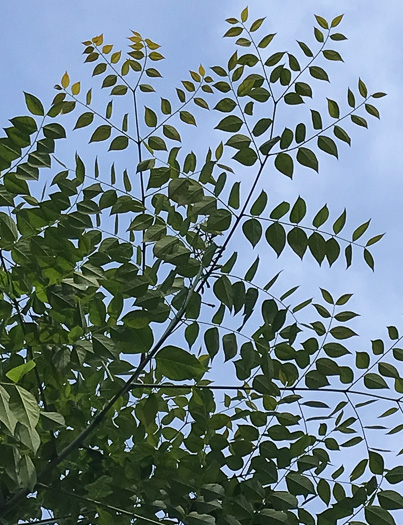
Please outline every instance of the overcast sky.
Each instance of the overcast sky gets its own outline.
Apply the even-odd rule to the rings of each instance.
[[[320,175],[305,169],[296,172],[293,182],[276,173],[267,191],[273,202],[280,199],[294,200],[301,193],[313,215],[326,201],[335,219],[346,205],[352,228],[372,217],[372,235],[386,231],[388,236],[373,250],[376,262],[375,275],[361,261],[346,272],[341,261],[330,272],[308,259],[301,264],[295,256],[274,261],[271,275],[288,264],[287,280],[284,285],[303,284],[305,297],[316,294],[319,286],[327,288],[337,295],[346,292],[356,292],[354,306],[363,316],[357,324],[366,341],[386,334],[383,326],[391,324],[402,326],[403,303],[401,202],[403,193],[402,170],[402,116],[401,93],[403,54],[400,43],[403,15],[403,8],[397,0],[378,2],[374,0],[341,0],[337,2],[320,0],[249,0],[250,18],[267,17],[267,32],[278,32],[278,40],[272,51],[291,48],[296,39],[313,42],[312,29],[315,13],[330,19],[339,14],[346,13],[340,29],[350,39],[337,47],[346,64],[337,64],[327,95],[345,93],[348,84],[355,88],[359,75],[364,79],[370,91],[385,91],[389,96],[377,102],[382,117],[380,122],[369,116],[369,131],[351,125],[348,130],[353,139],[352,149],[340,146],[340,161],[322,155]],[[167,59],[163,65],[165,79],[173,86],[201,63],[206,66],[224,63],[231,52],[233,42],[220,38],[227,28],[225,18],[238,15],[246,4],[237,0],[204,0],[200,2],[185,0],[134,0],[73,2],[69,0],[22,0],[18,2],[8,2],[2,13],[2,30],[0,34],[0,60],[2,75],[0,86],[0,117],[4,127],[8,119],[25,112],[23,90],[31,92],[48,103],[54,95],[53,86],[67,69],[74,80],[90,81],[90,69],[82,64],[82,41],[104,32],[106,42],[123,46],[131,28],[160,43]]]

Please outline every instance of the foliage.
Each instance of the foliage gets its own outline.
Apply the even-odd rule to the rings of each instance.
[[[395,435],[403,429],[400,423],[403,382],[395,362],[403,360],[398,329],[389,326],[387,340],[373,340],[371,349],[356,351],[350,342],[356,334],[348,324],[357,314],[347,309],[350,293],[336,299],[322,288],[322,303],[290,302],[296,287],[276,295],[277,275],[260,285],[259,256],[250,258],[249,244],[267,259],[287,251],[332,266],[343,254],[348,268],[354,250],[371,269],[375,268],[370,249],[383,235],[368,234],[369,221],[355,227],[350,240],[345,237],[346,211],[337,217],[326,204],[309,219],[305,198],[268,204],[273,170],[290,178],[307,167],[318,172],[321,155],[338,156],[340,147],[351,142],[348,125],[367,127],[365,115],[380,117],[374,101],[384,93],[369,93],[362,79],[342,102],[327,98],[325,110],[313,107],[313,90],[329,80],[326,63],[343,60],[336,48],[345,37],[337,32],[342,15],[329,22],[317,15],[313,45],[299,41],[296,53],[271,51],[275,34],[265,34],[263,18],[250,22],[247,7],[238,19],[230,18],[226,37],[234,38],[237,48],[225,67],[199,68],[176,89],[176,100],[155,97],[159,61],[164,58],[156,43],[132,31],[127,55],[115,50],[98,36],[84,43],[85,61],[108,94],[105,110],[93,98],[92,88],[82,95],[80,82],[72,82],[65,72],[49,110],[33,94],[24,94],[30,116],[14,117],[0,142],[0,257],[1,261],[0,514],[3,523],[40,519],[45,508],[54,518],[45,523],[77,524],[150,523],[201,525],[380,523],[395,524],[391,511],[402,508],[402,496],[392,487],[403,480],[403,467],[372,444],[374,431]],[[56,144],[68,134],[60,122],[73,116],[75,134],[93,143],[64,164],[55,154]],[[201,124],[204,138],[211,118],[217,123],[208,140],[223,139],[205,154],[187,147],[201,142],[195,123]],[[211,374],[217,369],[234,384],[214,384]],[[374,424],[378,416],[391,425]]]

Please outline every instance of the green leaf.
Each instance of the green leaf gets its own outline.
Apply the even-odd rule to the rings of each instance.
[[[365,506],[365,518],[367,521],[368,525],[396,525],[395,521],[388,511],[380,507],[372,505]]]
[[[245,148],[240,149],[232,158],[237,161],[241,164],[247,166],[253,166],[256,162],[258,159],[258,157],[256,153],[253,149],[248,147],[243,147]]]
[[[302,123],[301,123],[296,126],[295,135],[295,139],[298,144],[299,144],[305,141],[306,137],[306,126]]]
[[[56,412],[54,412],[42,411],[40,414],[42,417],[49,421],[52,427],[52,429],[55,425],[53,424],[56,424],[56,426],[65,426],[65,421],[64,417],[60,414]]]
[[[307,148],[301,147],[299,148],[298,149],[297,155],[296,157],[298,162],[302,165],[310,168],[318,172],[318,163],[317,158],[313,151]]]
[[[17,382],[26,374],[34,368],[35,368],[36,364],[33,360],[30,360],[23,364],[13,368],[6,373],[6,376],[10,379],[15,383],[19,383]]]
[[[216,110],[223,112],[231,112],[235,109],[236,105],[235,101],[229,98],[224,98],[218,102],[214,108]]]
[[[314,35],[317,41],[321,43],[325,42],[324,41],[324,37],[323,32],[318,29],[319,28],[314,27]]]
[[[299,44],[299,45],[304,54],[308,57],[313,57],[313,54],[309,47],[303,42],[299,41],[296,42]]]
[[[335,143],[331,138],[321,135],[318,138],[317,142],[319,149],[320,149],[325,152],[338,158],[338,152],[337,147]]]
[[[96,142],[103,141],[109,138],[111,134],[111,126],[107,125],[100,125],[94,132],[91,137],[89,142]]]
[[[318,66],[310,66],[309,69],[309,71],[312,77],[319,80],[329,81],[329,78],[325,70]]]
[[[225,357],[225,361],[227,361],[233,359],[237,354],[237,342],[236,337],[234,333],[228,333],[230,334],[225,334],[222,339],[223,348]]]
[[[85,127],[89,125],[93,122],[94,116],[95,115],[91,112],[85,112],[78,118],[74,127],[74,129]]]
[[[0,422],[4,424],[4,425],[13,435],[17,423],[17,419],[15,414],[10,406],[10,396],[3,386],[0,385]]]
[[[151,149],[161,151],[167,151],[167,146],[165,142],[161,137],[155,136],[150,136],[148,140],[148,145]]]
[[[239,150],[245,147],[248,147],[251,141],[251,139],[245,135],[239,134],[235,134],[230,137],[230,139],[225,144],[229,146]]]
[[[215,525],[216,521],[214,517],[214,516],[207,514],[203,514],[193,511],[192,510],[185,518],[186,522],[190,525]]]
[[[286,479],[287,487],[290,493],[294,495],[301,495],[306,496],[309,494],[314,494],[315,492],[312,482],[306,477],[300,474],[295,472],[290,472],[292,473],[287,474]]]
[[[378,500],[382,508],[389,510],[399,510],[403,508],[403,496],[397,492],[392,490],[383,490],[377,493]]]
[[[368,128],[368,125],[366,120],[362,117],[355,115],[351,115],[350,117],[352,122],[359,126],[363,127]]]
[[[283,52],[277,52],[272,55],[265,61],[265,65],[269,67],[271,67],[277,64],[283,57],[285,53]]]
[[[251,207],[250,212],[251,215],[255,215],[257,216],[261,214],[264,210],[266,206],[268,201],[268,197],[266,191],[262,190],[259,196]]]
[[[290,204],[287,202],[283,201],[283,202],[279,204],[276,208],[273,209],[270,215],[270,218],[273,219],[277,220],[283,217],[288,212],[290,208]]]
[[[53,124],[48,124],[46,125],[42,128],[44,136],[51,139],[55,139],[65,138],[66,134],[65,130],[61,125],[56,123],[51,123]]]
[[[315,216],[312,223],[315,228],[318,228],[324,224],[327,220],[329,216],[329,211],[327,205],[324,205],[318,212]]]
[[[231,28],[227,30],[227,32],[222,36],[227,37],[234,37],[238,36],[243,32],[243,28],[241,27],[231,27]]]
[[[250,32],[253,32],[259,29],[264,21],[266,19],[264,18],[260,18],[256,20],[255,20],[252,24],[250,28]]]
[[[159,351],[155,359],[156,361],[157,372],[169,379],[177,381],[191,379],[199,381],[205,372],[205,368],[195,356],[184,350],[174,346],[166,346]]]
[[[380,117],[379,110],[378,112],[377,108],[370,104],[365,104],[365,108],[368,113],[373,116],[379,119]]]
[[[270,127],[272,123],[272,119],[268,118],[261,118],[255,125],[252,131],[252,134],[256,137],[262,135]]]
[[[306,213],[306,202],[300,197],[298,197],[294,205],[291,210],[290,215],[290,221],[294,223],[299,223],[305,217]]]
[[[240,182],[236,182],[233,186],[230,193],[228,201],[228,205],[235,209],[238,209],[240,205],[240,193],[239,195]]]
[[[357,335],[354,331],[347,327],[343,326],[337,326],[335,327],[330,329],[330,332],[332,336],[336,339],[341,340],[345,339],[350,338]]]
[[[366,86],[364,82],[360,79],[359,78],[358,85],[359,93],[360,93],[362,97],[366,98],[368,94],[368,91]]]
[[[214,293],[219,301],[225,305],[230,309],[233,305],[232,292],[232,286],[230,281],[228,277],[223,275],[217,279],[213,287]]]
[[[286,243],[286,236],[285,231],[282,225],[277,222],[272,223],[267,229],[265,234],[267,242],[271,246],[278,256],[280,255],[284,248]]]
[[[154,111],[147,107],[145,107],[145,122],[148,127],[156,127],[158,121],[156,113]]]
[[[357,240],[365,233],[369,226],[370,222],[370,220],[367,221],[355,229],[352,235],[352,241],[356,241]]]
[[[313,232],[309,238],[308,243],[309,248],[316,261],[321,265],[326,255],[326,242],[324,238],[318,232]]]
[[[364,376],[364,383],[367,388],[372,389],[379,389],[388,388],[387,384],[383,378],[379,375],[375,373],[369,373]]]
[[[339,25],[342,20],[344,15],[342,14],[337,16],[332,20],[331,25],[332,29],[333,28]]]
[[[374,260],[370,252],[366,249],[365,248],[363,253],[364,259],[368,266],[373,270],[374,270]]]
[[[320,113],[315,110],[311,110],[311,116],[312,120],[313,128],[317,130],[323,128],[322,119]]]
[[[305,231],[300,228],[296,227],[289,231],[287,238],[288,243],[294,252],[302,259],[306,251],[308,244],[308,239]]]
[[[293,140],[293,133],[291,129],[285,128],[281,136],[280,144],[280,148],[283,149],[287,149],[291,144]]]
[[[385,476],[387,481],[391,484],[395,484],[400,483],[403,479],[403,467],[401,466],[397,466],[388,471],[386,475]]]
[[[303,98],[298,94],[296,93],[287,93],[284,97],[284,101],[286,104],[293,105],[303,104],[304,102]]]
[[[121,135],[121,136],[116,137],[111,143],[109,147],[109,151],[116,150],[123,150],[127,148],[128,146],[128,137],[126,136]]]
[[[327,100],[328,104],[328,111],[330,116],[334,118],[339,119],[340,115],[340,111],[337,102],[328,98]]]
[[[243,232],[245,236],[254,248],[260,240],[262,235],[262,227],[259,220],[253,218],[248,220],[243,223],[242,228]]]
[[[163,135],[172,140],[181,141],[181,138],[179,133],[173,126],[169,125],[163,125]]]
[[[263,155],[268,155],[273,147],[280,141],[280,137],[276,137],[274,138],[269,140],[260,146],[260,150]]]
[[[171,104],[169,100],[162,98],[161,99],[161,109],[162,113],[166,115],[170,115],[172,112]]]
[[[234,115],[233,115],[226,117],[220,121],[218,125],[214,128],[224,131],[231,132],[235,132],[239,131],[243,124],[243,120],[238,117]]]
[[[270,34],[268,35],[267,35],[259,42],[258,47],[261,48],[265,48],[269,45],[276,35],[277,34]]]
[[[18,237],[18,233],[16,225],[14,221],[8,215],[3,212],[0,212],[0,243],[2,238],[7,244],[11,242],[15,242]]]
[[[334,223],[333,226],[333,230],[336,235],[339,234],[344,227],[346,222],[346,209],[344,209],[344,211],[342,213]]]
[[[369,466],[372,473],[382,475],[384,472],[384,460],[381,454],[378,453],[374,451],[369,451]]]
[[[41,102],[38,98],[31,94],[24,92],[26,106],[31,113],[35,115],[44,116],[44,110],[43,106]]]
[[[193,115],[187,111],[180,111],[179,114],[181,120],[186,123],[192,125],[196,126],[196,121]]]
[[[318,15],[315,15],[315,17],[318,23],[321,27],[325,29],[329,29],[329,25],[327,21],[322,17]]]
[[[350,137],[345,130],[340,127],[336,125],[333,128],[333,132],[334,134],[338,139],[343,141],[351,145],[351,139]]]
[[[343,61],[342,57],[341,56],[337,51],[331,50],[324,50],[323,53],[324,57],[329,60],[334,61]]]
[[[204,340],[207,351],[210,357],[212,358],[218,353],[219,347],[219,333],[217,328],[215,327],[214,327],[207,329],[204,335]]]
[[[40,410],[37,402],[34,396],[28,391],[18,385],[14,385],[15,395],[13,392],[11,405],[13,413],[17,420],[27,427],[33,429],[36,427],[39,419]]]
[[[388,326],[387,329],[388,329],[388,333],[389,337],[391,340],[395,340],[399,339],[399,333],[396,327],[392,326]]]

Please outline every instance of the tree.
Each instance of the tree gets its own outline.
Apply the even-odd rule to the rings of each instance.
[[[337,157],[340,144],[352,142],[344,123],[367,127],[363,113],[380,118],[373,101],[385,94],[369,92],[361,79],[357,91],[348,89],[346,104],[328,98],[325,110],[313,109],[313,88],[329,80],[325,61],[343,61],[335,47],[345,38],[338,30],[342,15],[329,22],[317,15],[313,45],[299,41],[297,54],[270,51],[275,34],[265,34],[263,18],[250,22],[246,7],[238,19],[230,18],[226,37],[235,38],[236,49],[225,67],[199,68],[176,91],[176,102],[154,96],[158,62],[164,58],[156,43],[132,31],[127,56],[104,43],[102,35],[84,42],[85,60],[109,91],[105,111],[65,73],[48,111],[36,96],[24,93],[30,116],[14,117],[0,142],[0,261],[1,265],[0,500],[1,523],[74,523],[108,525],[112,523],[210,525],[278,524],[395,523],[390,510],[403,508],[401,495],[392,487],[403,480],[403,466],[373,445],[373,432],[399,433],[403,382],[395,362],[403,360],[398,330],[390,325],[387,341],[373,340],[371,351],[359,351],[349,342],[356,333],[347,325],[357,314],[347,309],[350,293],[334,299],[329,291],[321,289],[322,303],[290,302],[296,287],[277,294],[278,274],[261,284],[259,261],[247,246],[265,251],[264,258],[281,255],[286,247],[302,259],[312,255],[319,265],[336,263],[343,251],[348,268],[355,250],[373,271],[371,248],[383,235],[368,235],[369,221],[353,229],[351,240],[340,237],[346,225],[346,211],[333,218],[326,204],[308,222],[306,201],[302,198],[268,207],[268,171],[292,178],[296,169],[318,169],[321,154]],[[62,120],[74,120],[74,133],[94,144],[64,161],[55,154],[56,143],[67,136]],[[202,123],[207,132],[210,106],[222,140],[203,155],[187,127]],[[217,366],[229,380],[222,385],[210,379]],[[378,417],[391,422],[388,426],[376,425]]]

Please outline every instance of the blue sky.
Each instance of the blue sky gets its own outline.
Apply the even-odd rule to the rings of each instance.
[[[403,280],[401,275],[402,233],[400,214],[403,190],[401,145],[402,127],[400,94],[401,90],[403,54],[399,41],[403,8],[397,0],[380,3],[372,0],[352,2],[345,0],[334,2],[319,0],[278,0],[264,1],[250,0],[250,17],[267,16],[267,32],[278,32],[278,37],[272,51],[291,48],[296,38],[312,42],[313,14],[319,14],[329,19],[341,13],[346,13],[340,30],[349,37],[339,48],[346,64],[338,64],[326,96],[344,94],[348,85],[355,87],[359,75],[364,79],[370,91],[385,91],[389,96],[379,101],[382,118],[380,122],[370,118],[370,131],[350,126],[353,142],[352,149],[340,147],[340,161],[322,156],[320,175],[303,169],[296,173],[292,182],[276,173],[267,189],[274,202],[281,198],[293,200],[300,194],[309,202],[312,214],[327,201],[336,218],[346,205],[352,228],[372,217],[372,234],[387,231],[387,236],[374,250],[376,269],[375,275],[361,262],[346,271],[340,262],[329,272],[308,259],[301,265],[296,257],[282,258],[273,264],[273,274],[287,264],[287,283],[304,285],[304,297],[317,292],[317,287],[322,286],[337,293],[356,292],[353,307],[364,315],[356,324],[366,340],[382,335],[386,324],[401,324],[403,310]],[[232,50],[232,42],[221,38],[227,26],[223,19],[238,15],[246,3],[234,0],[193,2],[186,0],[111,1],[84,2],[33,0],[9,3],[2,14],[2,31],[0,35],[0,61],[3,80],[0,86],[0,117],[4,127],[8,119],[25,112],[22,90],[33,93],[47,103],[54,95],[53,86],[67,69],[73,79],[90,81],[88,68],[82,64],[82,41],[104,32],[105,41],[123,46],[130,29],[136,30],[160,43],[167,59],[163,66],[165,80],[170,84],[170,89],[201,63],[206,66],[225,62]]]
[[[321,155],[321,169],[319,174],[301,168],[291,181],[277,173],[268,174],[267,190],[272,203],[285,199],[293,202],[299,194],[307,200],[311,216],[326,202],[335,219],[346,206],[352,229],[372,217],[372,234],[387,232],[383,241],[373,249],[377,269],[373,274],[361,260],[346,272],[341,260],[329,271],[326,267],[320,268],[308,256],[302,264],[293,254],[275,261],[271,254],[267,280],[285,266],[286,270],[280,289],[285,290],[297,284],[302,285],[301,299],[314,295],[320,300],[319,287],[327,288],[335,296],[348,292],[356,294],[348,307],[362,314],[353,327],[363,336],[353,344],[359,350],[369,350],[369,340],[386,336],[386,325],[395,325],[403,331],[402,221],[403,171],[402,137],[403,129],[401,96],[403,79],[403,49],[401,43],[403,8],[400,1],[350,0],[249,0],[250,18],[267,17],[267,32],[277,32],[278,36],[271,52],[292,47],[296,39],[312,42],[313,15],[318,14],[330,19],[339,14],[346,13],[339,30],[349,38],[338,47],[346,63],[333,68],[332,82],[323,93],[331,98],[343,97],[348,85],[356,88],[358,77],[362,77],[371,91],[385,91],[389,95],[376,103],[382,113],[380,121],[369,117],[369,131],[351,125],[348,130],[353,140],[352,147],[339,147],[340,161]],[[206,66],[225,63],[232,50],[232,42],[221,38],[227,27],[225,18],[238,15],[247,2],[235,0],[145,0],[141,2],[134,0],[75,2],[71,0],[21,0],[8,3],[2,14],[2,30],[0,34],[0,63],[3,80],[0,85],[0,121],[5,128],[7,119],[26,112],[22,91],[28,91],[48,103],[54,96],[53,88],[67,69],[73,81],[82,80],[89,86],[91,69],[82,64],[82,41],[104,32],[105,41],[123,47],[132,28],[162,45],[162,51],[167,59],[163,65],[164,79],[171,89],[201,63]],[[252,261],[255,255],[249,252]]]

